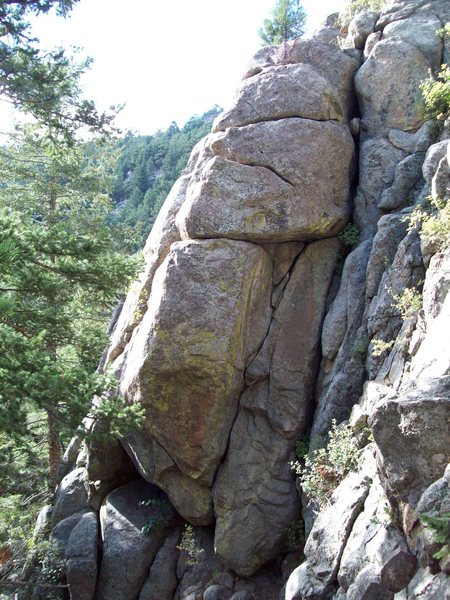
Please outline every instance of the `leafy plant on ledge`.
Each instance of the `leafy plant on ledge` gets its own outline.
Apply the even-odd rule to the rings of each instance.
[[[181,541],[177,547],[180,551],[184,552],[186,559],[186,563],[190,566],[196,565],[199,561],[201,556],[204,552],[204,550],[200,545],[193,528],[191,525],[186,524],[183,529],[181,537]]]
[[[333,492],[339,484],[350,471],[357,467],[360,454],[356,438],[350,426],[337,426],[336,420],[333,420],[328,442],[325,448],[321,448],[308,453],[304,458],[304,466],[298,461],[289,463],[291,467],[299,477],[301,486],[303,490],[310,500],[314,504],[320,509],[328,504]]]

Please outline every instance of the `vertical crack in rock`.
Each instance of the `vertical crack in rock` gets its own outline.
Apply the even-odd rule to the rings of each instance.
[[[318,362],[319,342],[326,296],[334,268],[339,245],[335,238],[312,243],[303,250],[296,261],[279,305],[275,312],[268,335],[260,351],[247,370],[247,375],[257,380],[241,394],[239,413],[231,433],[229,450],[216,478],[213,493],[216,516],[216,549],[226,565],[242,576],[250,576],[263,564],[275,556],[284,545],[284,528],[298,516],[299,503],[292,474],[288,464],[297,437],[309,424],[314,379]],[[296,336],[293,327],[294,322],[303,333],[303,337]]]

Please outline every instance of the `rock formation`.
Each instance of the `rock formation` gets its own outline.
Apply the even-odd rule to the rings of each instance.
[[[444,42],[434,32],[450,19],[450,4],[444,0],[398,0],[381,13],[362,13],[352,21],[342,50],[337,41],[339,33],[331,18],[313,37],[263,49],[253,58],[232,106],[217,118],[211,133],[197,145],[184,172],[166,200],[145,247],[146,268],[129,293],[113,332],[106,363],[118,377],[120,392],[128,403],[140,402],[147,412],[143,425],[119,442],[91,443],[87,451],[70,451],[51,515],[53,539],[66,555],[71,600],[158,600],[431,599],[448,597],[449,558],[435,559],[436,541],[419,516],[449,514],[450,352],[446,334],[450,329],[450,251],[432,247],[405,219],[428,195],[450,198],[449,129],[424,120],[419,83],[444,60]],[[313,448],[329,433],[333,420],[371,431],[357,467],[337,487],[326,507],[313,515],[290,467],[298,440],[308,434]],[[288,549],[286,532],[304,519],[308,536],[303,549]],[[401,312],[398,299],[407,290],[423,290],[423,308]],[[360,232],[349,253],[338,236],[351,220]],[[381,341],[384,352],[373,352]]]

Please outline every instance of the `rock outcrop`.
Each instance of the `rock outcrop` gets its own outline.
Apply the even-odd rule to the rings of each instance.
[[[194,150],[185,171],[168,196],[145,246],[146,270],[130,292],[117,319],[106,359],[126,403],[140,403],[146,411],[143,426],[116,443],[91,442],[85,458],[76,462],[76,450],[66,457],[52,515],[52,538],[65,553],[71,600],[212,600],[431,599],[448,597],[449,560],[433,536],[433,521],[449,514],[450,352],[446,334],[450,325],[450,250],[432,243],[406,220],[416,204],[424,204],[428,196],[450,200],[450,130],[425,120],[419,83],[440,65],[448,49],[435,31],[450,19],[450,5],[443,0],[399,0],[380,12],[360,13],[350,24],[342,50],[333,18],[313,37],[263,49],[253,58],[232,106],[216,119],[211,133]],[[309,437],[311,449],[322,446],[334,423],[349,422],[360,447],[360,462],[338,485],[318,514],[313,513],[291,467],[298,441]],[[359,228],[359,240],[339,236],[350,221]],[[301,532],[305,520],[307,540],[298,535],[292,548],[292,532]]]

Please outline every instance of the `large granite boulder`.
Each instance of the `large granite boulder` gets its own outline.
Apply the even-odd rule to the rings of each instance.
[[[229,129],[211,138],[211,149],[216,158],[206,163],[202,172],[192,179],[187,191],[186,200],[176,218],[183,239],[221,237],[254,241],[273,241],[310,240],[334,236],[344,227],[349,215],[349,190],[353,152],[353,141],[347,126],[333,121],[322,122],[296,118],[265,122]]]
[[[146,409],[147,417],[143,426],[144,440],[155,440],[183,474],[192,480],[193,485],[208,488],[226,448],[229,432],[236,413],[238,397],[244,383],[243,374],[247,357],[258,348],[268,327],[270,316],[271,262],[269,255],[260,247],[242,242],[223,240],[176,242],[154,278],[148,309],[130,347],[121,383],[122,394],[130,401],[140,401]],[[140,454],[146,452],[145,446],[135,446],[132,439],[127,444],[138,463]],[[210,518],[210,510],[202,516],[206,523]],[[166,490],[170,497],[173,489],[166,482]],[[182,515],[184,509],[176,503]],[[173,480],[174,489],[178,487],[177,482]],[[157,479],[147,476],[157,484]]]
[[[322,76],[309,65],[305,64],[279,65],[268,69],[242,82],[232,108],[218,116],[213,127],[214,132],[223,131],[231,127],[238,127],[258,122],[296,117],[315,120],[343,120],[343,110],[335,88]]]
[[[396,37],[391,39],[381,40],[374,48],[368,58],[359,70],[355,78],[356,91],[363,110],[362,122],[370,135],[386,134],[392,128],[409,131],[418,129],[424,123],[424,116],[421,98],[420,83],[428,77],[428,72],[431,67],[430,62],[418,48],[407,42]]]

